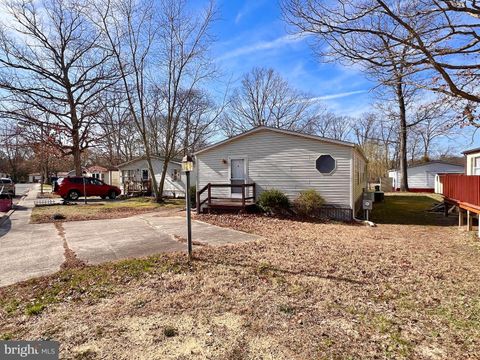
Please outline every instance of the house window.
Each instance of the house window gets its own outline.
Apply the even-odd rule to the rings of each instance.
[[[180,171],[178,169],[174,169],[173,171],[172,178],[173,181],[176,181],[180,179]]]
[[[473,175],[480,175],[480,156],[473,158]]]
[[[330,174],[335,170],[336,166],[336,160],[330,155],[322,155],[316,159],[316,168],[320,173],[325,174]]]
[[[148,170],[144,169],[142,171],[142,180],[148,180],[149,178],[149,174]]]

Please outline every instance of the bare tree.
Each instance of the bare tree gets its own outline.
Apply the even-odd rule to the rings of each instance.
[[[102,142],[96,148],[105,159],[108,166],[114,167],[123,162],[131,159],[144,153],[142,142],[135,124],[131,119],[131,115],[126,101],[122,95],[122,91],[109,93],[103,100],[103,110],[100,115],[99,133],[102,134]]]
[[[8,13],[0,30],[0,87],[3,91],[0,112],[5,117],[41,126],[48,118],[56,123],[62,134],[57,140],[58,148],[66,155],[72,154],[77,175],[81,175],[81,153],[95,142],[94,126],[100,109],[98,99],[101,93],[105,91],[114,83],[116,76],[110,65],[111,53],[99,45],[99,34],[83,14],[83,6],[78,2],[67,0],[20,0],[6,3]]]
[[[348,140],[350,136],[352,131],[353,119],[347,116],[336,115],[332,112],[328,112],[321,115],[318,120],[314,125],[315,133],[321,136],[344,141]]]
[[[417,126],[413,127],[413,131],[421,140],[423,149],[422,154],[423,159],[428,160],[431,156],[431,151],[437,140],[442,138],[447,139],[456,134],[454,123],[450,121],[452,115],[448,108],[444,106],[444,104],[440,102],[430,102],[432,103],[421,104],[417,109],[415,116],[419,120]]]
[[[92,1],[91,8],[95,9],[91,15],[93,20],[104,35],[106,40],[105,46],[109,48],[114,55],[116,66],[121,78],[122,91],[125,97],[130,119],[135,125],[141,139],[152,183],[152,189],[156,198],[160,199],[162,195],[159,191],[152,162],[153,153],[150,147],[151,143],[148,125],[148,106],[150,89],[153,85],[149,81],[149,71],[154,55],[154,46],[158,33],[158,24],[155,24],[155,10],[153,1],[141,1],[123,0],[109,1],[102,4]]]
[[[390,38],[392,33],[400,37],[408,37],[408,32],[404,29],[400,28],[384,13],[374,17],[362,18],[363,11],[372,11],[371,2],[376,0],[364,2],[357,2],[353,0],[341,0],[333,2],[325,2],[318,0],[290,0],[283,3],[285,16],[300,32],[314,34],[319,41],[315,49],[318,54],[332,60],[339,59],[348,64],[360,64],[366,72],[388,91],[395,98],[398,118],[400,171],[402,175],[400,189],[408,192],[407,162],[407,98],[412,87],[408,83],[414,77],[416,70],[411,64],[416,55],[416,51],[404,43],[399,44]],[[402,2],[398,0],[398,6],[402,6]]]
[[[22,161],[26,156],[27,152],[27,148],[24,143],[21,135],[22,131],[18,124],[6,121],[3,121],[0,130],[0,153],[5,160],[5,169],[14,181],[18,181],[22,175]]]
[[[369,0],[365,1],[341,0],[330,2],[319,0],[286,0],[283,4],[285,14],[288,20],[306,31],[316,33],[328,38],[328,42],[334,48],[343,47],[346,52],[353,44],[363,43],[365,38],[380,35],[389,42],[392,49],[408,49],[409,57],[405,59],[404,67],[413,68],[423,75],[414,79],[415,85],[451,96],[462,105],[462,115],[472,124],[478,127],[478,106],[480,102],[480,93],[477,86],[480,74],[480,33],[480,8],[476,1],[434,0],[402,1]],[[379,20],[383,25],[378,28]],[[377,49],[372,48],[372,54]]]
[[[354,120],[352,126],[356,141],[358,144],[362,145],[370,140],[379,140],[379,132],[377,127],[379,120],[375,113],[364,113],[358,118]]]
[[[203,10],[194,14],[188,12],[185,1],[162,0],[158,2],[150,1],[117,0],[108,2],[102,7],[95,3],[93,5],[102,18],[94,20],[104,33],[115,56],[131,118],[136,126],[141,138],[152,179],[152,188],[157,199],[161,200],[169,162],[177,155],[179,146],[179,137],[182,132],[182,119],[189,97],[200,85],[205,80],[213,76],[212,63],[208,57],[209,46],[212,40],[209,31],[214,14],[212,2]],[[155,177],[151,159],[154,154],[164,156],[164,165],[159,183]]]
[[[204,9],[195,13],[188,11],[186,2],[182,0],[163,0],[160,5],[159,14],[160,25],[159,30],[159,37],[160,41],[158,49],[159,59],[163,65],[162,78],[155,89],[161,96],[163,106],[161,107],[163,123],[161,128],[164,162],[159,187],[160,194],[162,194],[169,163],[177,154],[179,145],[183,143],[181,139],[183,132],[182,125],[187,115],[189,106],[192,99],[206,81],[211,79],[215,76],[216,70],[210,57],[209,52],[213,39],[210,33],[210,28],[215,16],[214,5],[211,1]]]
[[[229,137],[261,125],[304,132],[313,132],[321,110],[317,101],[311,100],[309,96],[291,87],[285,79],[272,69],[260,68],[254,68],[244,75],[240,87],[235,89],[226,110],[226,114],[222,128],[225,133]]]

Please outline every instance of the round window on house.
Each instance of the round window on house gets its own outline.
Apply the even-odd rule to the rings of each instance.
[[[336,160],[330,155],[322,155],[317,158],[316,163],[316,168],[320,173],[325,174],[330,174],[335,170],[336,166]]]

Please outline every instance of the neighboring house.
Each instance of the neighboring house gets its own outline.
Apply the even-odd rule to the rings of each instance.
[[[196,152],[196,165],[197,191],[201,190],[208,184],[255,184],[255,198],[264,190],[277,189],[283,192],[293,201],[302,190],[315,189],[324,199],[329,208],[344,209],[343,214],[336,210],[332,213],[339,214],[340,219],[350,218],[360,210],[363,191],[366,187],[367,176],[366,167],[366,159],[359,147],[353,143],[304,134],[296,132],[261,126],[229,139],[222,141]],[[212,197],[238,199],[243,189],[226,186],[212,188]],[[252,196],[252,188],[248,188],[248,197]]]
[[[118,170],[114,169],[108,169],[101,166],[94,165],[87,168],[86,170],[89,175],[90,176],[98,179],[109,185],[118,186],[120,186],[120,173]]]
[[[463,152],[464,155],[466,159],[466,166],[465,171],[466,175],[480,175],[480,148],[477,148],[469,150]]]
[[[131,185],[140,184],[151,184],[152,175],[149,170],[148,164],[145,156],[117,165],[120,172],[120,187],[125,194]],[[181,162],[177,161],[170,161],[168,165],[164,186],[163,196],[173,196],[171,197],[185,196],[185,176],[181,171]],[[155,178],[158,184],[161,178],[164,162],[164,158],[159,156],[154,156],[152,159],[152,165]],[[192,179],[192,184],[194,184],[194,179]]]
[[[425,163],[407,167],[407,171],[409,190],[413,192],[434,192],[435,186],[435,178],[437,174],[458,173],[464,173],[464,166],[462,165],[455,164],[442,161],[431,161]],[[393,190],[396,191],[400,190],[401,178],[400,170],[390,170],[387,175],[393,179]]]
[[[42,178],[41,174],[39,173],[30,173],[28,176],[28,181],[29,183],[33,183],[40,182]]]
[[[65,177],[71,177],[76,176],[76,170],[74,169],[68,172],[67,173]],[[92,175],[88,172],[87,168],[83,167],[82,170],[82,174],[83,174],[88,177]]]

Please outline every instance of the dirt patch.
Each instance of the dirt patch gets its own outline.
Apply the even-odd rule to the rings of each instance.
[[[480,353],[480,266],[480,247],[477,239],[452,227],[379,224],[377,228],[331,223],[315,223],[248,215],[201,215],[199,220],[260,235],[262,239],[253,242],[216,248],[198,247],[194,252],[194,262],[189,266],[185,255],[175,254],[120,262],[64,272],[50,277],[0,289],[0,333],[15,339],[48,338],[61,341],[61,358],[124,359],[136,358],[151,359],[305,359],[329,358],[456,359],[477,358]],[[26,304],[42,302],[44,308],[25,318]]]

